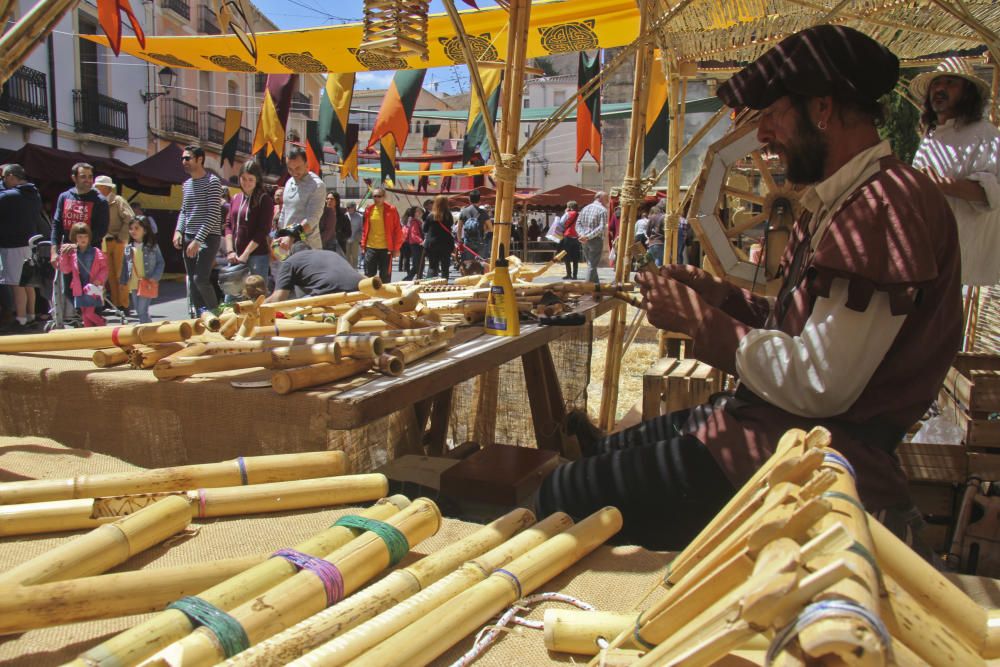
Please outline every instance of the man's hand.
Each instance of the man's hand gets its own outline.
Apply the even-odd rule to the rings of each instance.
[[[176,249],[180,250],[182,246],[182,236],[179,232],[175,232],[173,238],[173,244]]]
[[[642,307],[646,310],[648,322],[663,330],[682,333],[693,337],[701,319],[710,306],[696,291],[687,285],[669,276],[664,270],[659,273],[645,272],[637,275],[635,281],[643,295]]]
[[[230,264],[236,264],[241,263],[241,260],[234,251],[230,250],[227,254],[227,259]]]
[[[196,257],[201,248],[201,243],[196,240],[192,240],[188,245],[186,249],[185,254],[190,258]]]
[[[729,296],[731,288],[728,283],[694,266],[682,264],[670,264],[659,269],[661,274],[684,284],[694,290],[711,306],[720,307],[723,302]]]

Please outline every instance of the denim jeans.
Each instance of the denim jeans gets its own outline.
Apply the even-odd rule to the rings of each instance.
[[[151,318],[149,314],[149,309],[152,302],[152,298],[148,297],[139,296],[137,291],[131,291],[131,304],[137,315],[140,323],[151,323]]]
[[[583,244],[584,256],[588,265],[588,274],[587,281],[596,283],[599,283],[598,269],[603,254],[604,244],[604,236],[587,239]]]
[[[189,297],[192,305],[197,312],[203,309],[214,309],[218,304],[218,299],[211,281],[211,273],[214,261],[219,249],[221,240],[219,235],[209,235],[194,258],[188,257],[185,249],[195,237],[185,235],[181,250],[187,278],[187,285]]]
[[[251,274],[259,276],[263,278],[266,286],[269,273],[269,261],[270,259],[268,254],[264,254],[260,255],[251,255],[248,259],[247,263]]]

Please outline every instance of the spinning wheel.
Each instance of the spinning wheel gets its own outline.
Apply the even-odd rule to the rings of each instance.
[[[716,274],[744,287],[761,293],[774,294],[778,285],[776,278],[778,264],[789,239],[792,225],[799,212],[798,192],[785,182],[774,163],[761,153],[762,144],[756,139],[757,117],[756,112],[747,112],[737,118],[734,128],[709,148],[692,194],[688,220],[701,241],[708,260]],[[743,236],[759,239],[762,249],[759,258],[750,254],[739,244]]]

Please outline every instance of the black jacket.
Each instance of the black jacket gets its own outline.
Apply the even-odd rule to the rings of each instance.
[[[451,220],[439,222],[434,218],[432,212],[427,212],[424,217],[422,229],[424,237],[424,246],[431,252],[437,254],[449,254],[453,251],[455,244],[455,240],[451,232],[450,226]]]
[[[31,183],[24,183],[13,188],[0,190],[0,248],[16,248],[29,246],[28,240],[38,232],[38,221],[41,214],[41,200],[36,186]]]

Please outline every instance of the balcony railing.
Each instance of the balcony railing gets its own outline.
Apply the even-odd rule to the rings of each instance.
[[[129,136],[127,103],[92,91],[73,89],[75,132],[99,135],[127,141]]]
[[[0,110],[25,117],[47,122],[49,118],[45,73],[26,67],[22,66],[13,73],[3,86],[0,95]]]
[[[198,117],[197,107],[177,99],[162,99],[161,110],[161,130],[168,132],[190,136],[195,138],[199,138]]]
[[[201,137],[211,143],[222,145],[225,140],[225,118],[210,112],[203,112],[201,125],[202,129]]]
[[[292,95],[291,111],[307,118],[312,118],[312,102],[310,97],[303,93],[297,91]]]
[[[206,5],[199,6],[199,29],[201,33],[209,35],[222,34],[218,25],[216,15],[212,8]]]
[[[249,155],[252,147],[252,140],[251,131],[247,128],[241,127],[238,134],[237,143],[237,152]]]
[[[161,7],[165,9],[169,9],[186,19],[190,19],[190,6],[188,0],[161,0]]]

